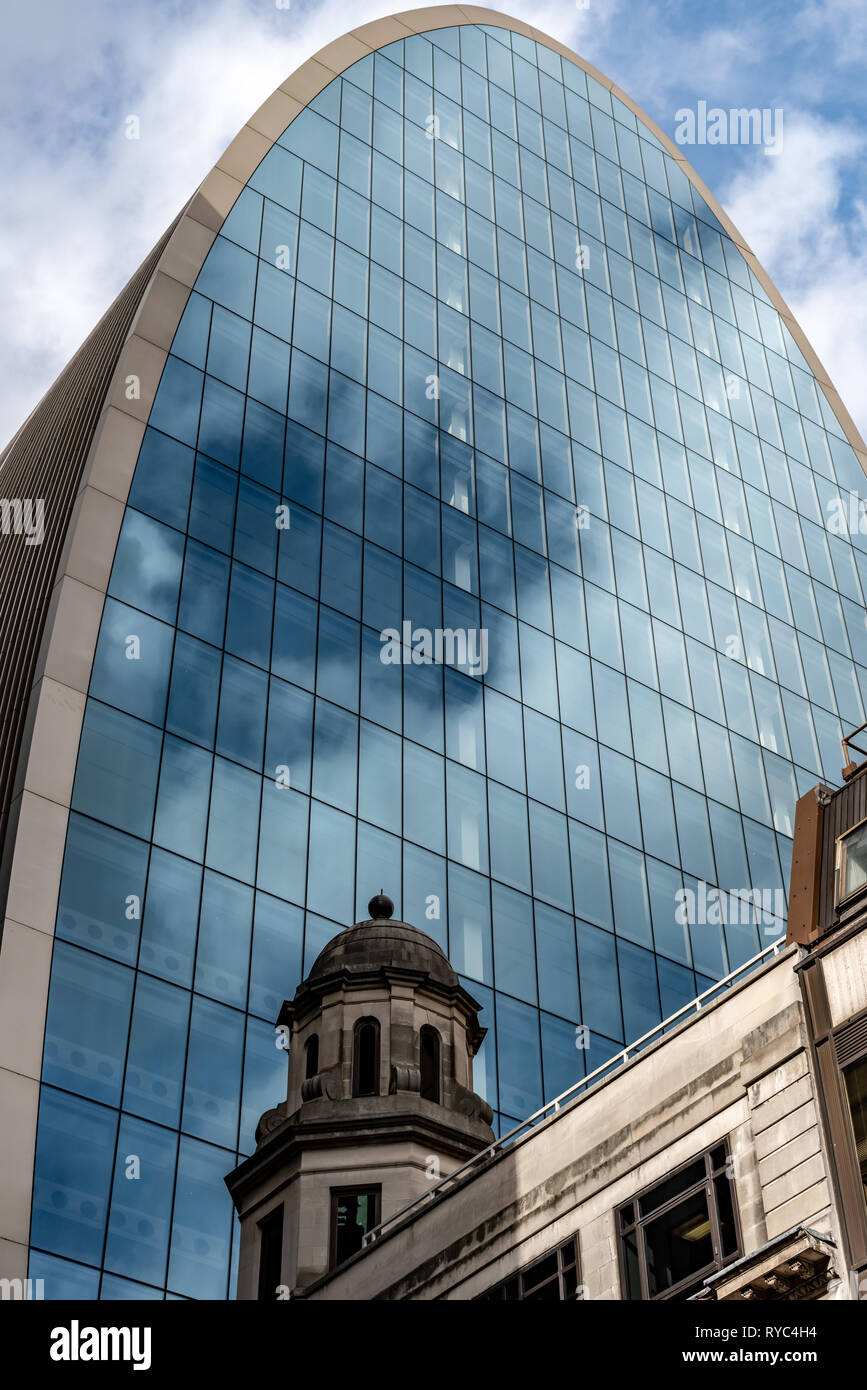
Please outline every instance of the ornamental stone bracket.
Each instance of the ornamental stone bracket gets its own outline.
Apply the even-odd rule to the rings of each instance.
[[[780,1235],[757,1251],[727,1266],[705,1280],[704,1288],[689,1301],[811,1301],[821,1298],[836,1275],[832,1257],[836,1242],[828,1235],[800,1225]]]

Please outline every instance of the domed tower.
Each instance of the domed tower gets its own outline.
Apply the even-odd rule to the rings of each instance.
[[[487,1031],[478,1024],[479,1005],[462,986],[439,944],[410,924],[392,920],[393,902],[382,894],[369,902],[370,918],[341,932],[325,946],[291,1001],[284,1002],[277,1025],[289,1047],[288,1099],[262,1116],[257,1129],[257,1150],[226,1179],[242,1225],[237,1298],[272,1299],[307,1285],[359,1251],[365,1233],[492,1142],[491,1109],[473,1090],[472,1062]]]

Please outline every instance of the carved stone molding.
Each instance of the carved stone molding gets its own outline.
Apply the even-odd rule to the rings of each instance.
[[[400,1062],[392,1064],[389,1093],[394,1094],[401,1091],[419,1092],[421,1088],[421,1075],[420,1068],[413,1064]]]
[[[305,1079],[301,1082],[301,1095],[302,1103],[315,1099],[323,1095],[323,1087],[321,1075],[317,1074],[313,1076]]]
[[[834,1242],[830,1236],[801,1226],[784,1233],[757,1251],[725,1267],[705,1281],[705,1287],[697,1297],[702,1300],[729,1301],[804,1301],[820,1298],[835,1276],[833,1260]]]

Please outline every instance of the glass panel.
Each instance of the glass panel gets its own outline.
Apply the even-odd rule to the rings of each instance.
[[[57,935],[101,953],[132,964],[137,952],[147,861],[147,848],[144,843],[74,814],[70,817],[57,917]]]
[[[124,1117],[121,1121],[107,1238],[105,1266],[116,1273],[162,1285],[165,1277],[174,1174],[177,1149],[177,1135],[139,1120]]]
[[[118,1115],[117,1111],[45,1087],[41,1094],[38,1131],[31,1239],[37,1246],[98,1266],[101,1260]]]
[[[361,1249],[363,1236],[372,1228],[376,1220],[377,1194],[371,1190],[337,1194],[332,1197],[334,1232],[334,1250],[332,1267],[339,1265]]]
[[[499,994],[497,998],[497,1044],[501,1105],[513,1118],[520,1119],[534,1112],[542,1104],[542,1091],[538,1020],[535,1010]]]
[[[191,1298],[226,1299],[228,1292],[228,1266],[232,1211],[231,1200],[223,1180],[232,1156],[225,1151],[189,1138],[182,1138],[180,1144],[168,1274],[168,1287],[172,1292]]]
[[[109,1104],[118,1105],[129,1022],[133,975],[126,967],[94,956],[74,946],[58,943],[55,949],[45,1031],[43,1078],[47,1082]]]
[[[137,984],[130,1034],[123,1102],[124,1109],[162,1124],[175,1126],[179,1123],[190,1005],[190,993],[144,975]]]
[[[856,1152],[865,1198],[867,1202],[867,1059],[863,1059],[845,1070],[844,1076],[854,1131]]]
[[[678,1194],[687,1190],[695,1184],[703,1180],[705,1173],[704,1159],[700,1159],[665,1180],[643,1195],[639,1202],[639,1215],[644,1217],[673,1199]]]
[[[849,833],[840,841],[840,867],[838,883],[838,898],[845,898],[867,885],[867,824]]]
[[[664,1215],[648,1223],[644,1228],[649,1296],[653,1297],[710,1265],[713,1260],[712,1236],[706,1193],[701,1190],[677,1205]]]
[[[243,1037],[243,1015],[213,1002],[194,996],[191,1017],[189,1047],[185,1084],[182,1122],[184,1130],[232,1149],[236,1148]]]

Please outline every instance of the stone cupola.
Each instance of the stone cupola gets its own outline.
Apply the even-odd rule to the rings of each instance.
[[[276,1026],[288,1043],[289,1072],[287,1099],[261,1117],[257,1131],[257,1150],[226,1179],[241,1221],[238,1298],[245,1299],[288,1297],[358,1252],[364,1234],[493,1142],[491,1109],[473,1090],[472,1063],[486,1033],[478,1022],[479,1005],[463,987],[439,945],[415,926],[392,919],[393,902],[381,893],[369,902],[370,918],[341,932],[325,946],[291,1001],[284,1002]]]

